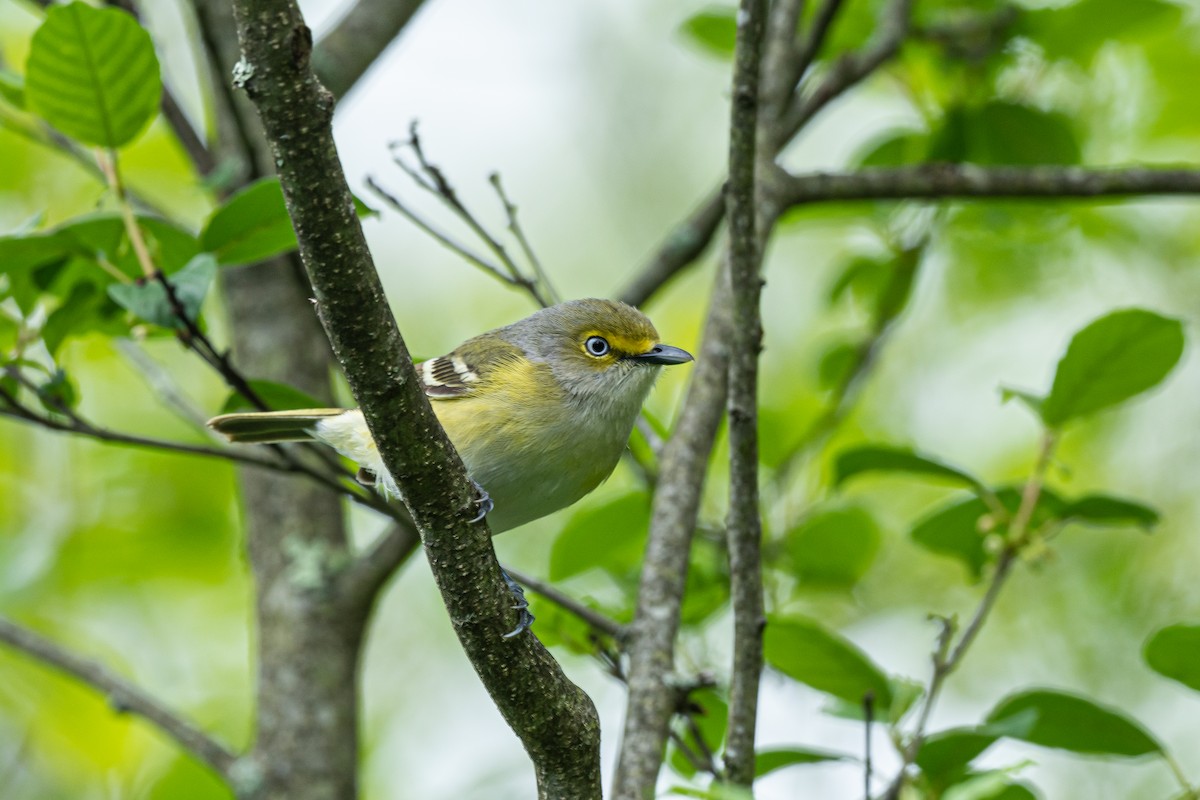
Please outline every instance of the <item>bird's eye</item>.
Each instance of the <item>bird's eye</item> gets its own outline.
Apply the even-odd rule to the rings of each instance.
[[[610,349],[610,344],[605,338],[598,336],[590,336],[585,343],[585,348],[588,354],[595,357],[601,357],[609,353]]]

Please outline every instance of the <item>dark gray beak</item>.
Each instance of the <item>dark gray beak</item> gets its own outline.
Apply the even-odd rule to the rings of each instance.
[[[694,361],[693,356],[681,348],[663,344],[657,344],[649,352],[628,356],[629,359],[642,364],[657,365],[674,365]]]

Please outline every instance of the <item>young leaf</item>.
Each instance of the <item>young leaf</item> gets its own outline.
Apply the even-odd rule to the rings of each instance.
[[[278,179],[271,177],[257,181],[238,191],[213,213],[200,236],[201,247],[215,255],[221,266],[238,265],[257,262],[296,249],[297,242]]]
[[[598,567],[621,574],[635,567],[642,556],[649,519],[650,508],[649,499],[644,492],[631,492],[599,506],[585,508],[573,515],[555,540],[550,553],[549,580],[556,581],[578,574],[592,568]]]
[[[732,56],[735,48],[736,30],[735,10],[731,7],[716,7],[693,15],[682,24],[680,30],[687,38],[709,53],[725,58]]]
[[[1200,625],[1189,625],[1177,624],[1158,630],[1146,643],[1143,650],[1143,658],[1151,669],[1200,693]]]
[[[249,380],[248,384],[255,394],[272,410],[280,410],[320,408],[323,404],[308,394],[292,386],[267,380]],[[219,413],[225,414],[243,410],[257,410],[257,407],[240,393],[235,391],[228,396]]]
[[[1037,714],[1036,723],[1023,734],[1012,733],[1012,737],[1041,746],[1066,750],[1074,753],[1133,757],[1161,753],[1163,748],[1142,726],[1118,711],[1101,705],[1085,697],[1052,690],[1030,690],[1010,696],[999,703],[988,716],[988,722],[998,722],[1032,710]]]
[[[969,728],[955,728],[930,735],[923,740],[915,761],[925,775],[935,782],[940,782],[952,775],[959,773],[984,752],[996,741],[1003,736],[1021,737],[1028,734],[1037,720],[1037,711],[1028,710],[995,723]]]
[[[755,761],[755,777],[761,777],[771,772],[790,766],[848,760],[849,756],[828,751],[799,747],[790,747],[757,751]]]
[[[1061,511],[1063,518],[1086,524],[1114,526],[1123,525],[1131,525],[1148,529],[1154,527],[1159,522],[1160,516],[1157,511],[1140,503],[1105,495],[1089,495],[1068,503]]]
[[[29,107],[65,134],[85,144],[116,149],[131,142],[158,113],[162,90],[159,66],[149,34],[127,12],[114,8],[95,8],[81,1],[48,8],[44,22],[33,35],[26,72],[26,97]]]
[[[0,69],[0,97],[17,109],[23,110],[26,106],[25,93],[25,82],[23,76],[6,69]]]
[[[292,251],[298,246],[296,237],[278,178],[271,177],[259,180],[238,191],[213,213],[200,237],[201,247],[215,255],[221,266],[234,266],[258,262]],[[356,212],[360,218],[378,214],[354,196]]]
[[[1181,322],[1141,309],[1125,309],[1101,317],[1076,333],[1059,363],[1052,388],[1042,407],[1042,418],[1049,427],[1059,428],[1069,421],[1118,404],[1157,385],[1170,373],[1182,354],[1184,343],[1184,334]]]
[[[166,328],[183,329],[184,323],[178,316],[176,307],[171,301],[163,285],[158,280],[145,280],[141,282],[129,284],[115,283],[108,286],[108,294],[116,303],[141,319]],[[216,272],[216,261],[210,254],[205,253],[196,257],[185,267],[168,278],[175,295],[188,319],[195,320]]]
[[[977,497],[951,503],[923,519],[910,531],[914,542],[934,552],[953,557],[962,561],[975,580],[981,576],[983,567],[993,559],[985,547],[985,538],[993,527],[998,532],[1004,531],[993,517],[993,511]],[[1033,524],[1038,525],[1050,518],[1062,516],[1063,501],[1051,491],[1043,489],[1034,513]],[[1011,514],[1015,513],[1021,501],[1021,491],[1007,486],[997,491],[996,496],[1002,506]]]
[[[1081,157],[1080,147],[1073,131],[1070,118],[1061,113],[1045,111],[1031,106],[1002,101],[992,101],[980,106],[959,106],[948,109],[939,128],[933,135],[929,156],[931,161],[966,162],[981,164],[1027,165],[1050,164],[1078,164]]]
[[[892,686],[884,672],[852,643],[814,620],[792,616],[772,618],[765,630],[764,655],[769,664],[788,676],[817,690],[854,704],[860,704],[867,694],[874,694],[876,708],[890,708],[892,701]]]
[[[969,473],[928,456],[917,453],[913,450],[883,445],[865,445],[840,452],[836,460],[834,470],[834,485],[839,486],[850,478],[868,472],[904,472],[946,479],[972,489],[982,489],[982,483]]]
[[[848,588],[857,582],[871,565],[879,546],[880,534],[874,519],[865,511],[858,507],[821,512],[812,516],[786,534],[785,542],[801,584],[838,588]]]

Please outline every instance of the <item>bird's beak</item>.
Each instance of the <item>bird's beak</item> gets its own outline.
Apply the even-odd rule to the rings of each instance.
[[[663,344],[657,344],[647,352],[629,356],[628,358],[642,364],[653,365],[673,365],[685,363],[694,360],[692,355],[680,348]]]

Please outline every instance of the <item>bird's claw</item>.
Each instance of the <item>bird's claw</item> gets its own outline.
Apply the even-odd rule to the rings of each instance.
[[[528,604],[523,587],[518,583],[502,568],[500,572],[516,601],[512,608],[518,611],[518,619],[517,626],[511,631],[502,635],[503,639],[512,639],[530,628],[535,619],[534,615],[528,610]]]
[[[479,510],[478,514],[469,521],[475,523],[482,521],[494,508],[494,504],[486,490],[477,482],[472,479],[472,483],[477,493],[477,497],[474,502],[478,506]],[[517,585],[509,579],[510,585]]]

